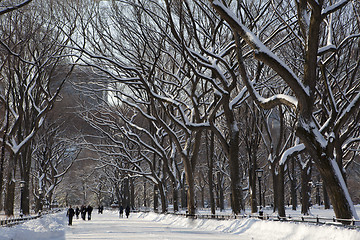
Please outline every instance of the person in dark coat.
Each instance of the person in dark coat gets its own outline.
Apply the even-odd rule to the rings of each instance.
[[[123,213],[124,209],[122,205],[120,205],[119,210],[119,217],[122,218],[123,218]]]
[[[87,210],[85,206],[83,205],[82,205],[80,210],[81,214],[81,217],[84,221],[85,219],[85,218]]]
[[[73,216],[75,215],[75,211],[74,210],[71,206],[70,204],[68,211],[67,209],[68,223],[68,225],[72,225]]]
[[[76,207],[75,212],[77,220],[78,219],[79,219],[80,210],[79,207]]]
[[[87,210],[88,216],[88,220],[91,220],[91,215],[93,208],[94,207],[92,207],[89,205],[88,204]]]
[[[103,213],[103,207],[104,206],[100,205],[98,207],[98,213],[101,214]]]
[[[127,219],[130,213],[130,208],[128,205],[125,210],[126,215]]]

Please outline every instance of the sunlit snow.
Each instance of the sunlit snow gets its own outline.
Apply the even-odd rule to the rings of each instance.
[[[201,239],[257,239],[261,240],[276,239],[314,239],[319,240],[344,239],[351,240],[360,239],[360,231],[331,226],[319,226],[301,223],[293,223],[269,221],[265,221],[254,218],[248,218],[236,220],[211,220],[197,219],[193,220],[182,217],[169,214],[167,215],[161,215],[153,213],[132,213],[129,218],[119,218],[117,211],[108,211],[101,214],[94,213],[91,221],[84,221],[80,219],[74,219],[72,226],[67,226],[67,220],[64,211],[51,215],[46,215],[39,219],[29,221],[21,225],[0,228],[0,240],[8,240],[12,239],[21,240],[29,239],[40,240],[70,240],[79,239],[83,240],[90,239],[162,239],[192,239],[196,240]],[[315,209],[313,213],[328,216],[334,213],[332,210],[323,210]]]

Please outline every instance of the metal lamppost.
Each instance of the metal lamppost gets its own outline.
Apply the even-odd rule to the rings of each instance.
[[[311,188],[316,188],[316,193],[315,200],[316,204],[320,205],[319,206],[321,205],[320,192],[320,188],[322,185],[322,183],[318,181],[316,182],[310,181],[309,184],[309,186],[313,187]]]
[[[184,187],[185,195],[184,197],[186,209],[188,209],[188,193],[189,187],[186,183]],[[188,213],[188,210],[186,210],[186,213]]]
[[[23,215],[23,209],[24,195],[25,183],[26,185],[25,181],[20,181],[20,216],[22,219]]]
[[[157,212],[158,210],[158,198],[159,190],[156,188],[154,192],[155,193],[154,198],[154,211]]]
[[[258,180],[259,184],[259,204],[260,202],[259,207],[259,216],[261,219],[263,215],[262,206],[262,199],[261,184],[261,179],[263,175],[263,169],[260,169],[260,168],[256,170],[255,169]]]
[[[315,183],[316,189],[316,201],[319,206],[321,205],[320,192],[320,186],[322,186],[322,183],[318,181],[318,182]]]

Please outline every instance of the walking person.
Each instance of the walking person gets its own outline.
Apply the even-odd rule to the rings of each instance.
[[[122,218],[123,218],[123,215],[124,209],[122,205],[120,205],[119,210],[119,217]]]
[[[73,216],[75,215],[75,211],[74,210],[71,206],[70,204],[68,211],[67,209],[68,223],[68,225],[72,225]]]
[[[85,220],[86,212],[87,210],[85,206],[83,205],[82,205],[80,210],[81,214],[81,218],[84,220]]]
[[[130,208],[128,205],[125,210],[126,215],[127,219],[130,213]]]
[[[78,206],[77,206],[75,210],[76,218],[79,219],[80,210]]]
[[[100,207],[101,208],[101,212],[99,213],[103,214],[103,212],[104,208],[102,204]]]
[[[104,206],[100,205],[98,207],[98,213],[101,214],[103,213],[103,207]]]
[[[93,208],[94,207],[92,207],[89,205],[88,204],[87,210],[88,216],[88,220],[91,220],[91,215]]]

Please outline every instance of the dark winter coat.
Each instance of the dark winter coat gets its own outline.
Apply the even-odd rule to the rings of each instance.
[[[77,217],[80,213],[80,209],[77,207],[76,206],[75,213]]]
[[[70,207],[67,211],[67,215],[70,219],[71,218],[75,215],[75,213],[74,209]]]
[[[84,220],[85,220],[86,212],[87,210],[85,206],[81,206],[81,211],[80,209],[81,214],[81,218]]]
[[[122,205],[121,207],[120,205],[119,210],[120,214],[123,214],[123,210],[124,210]]]
[[[130,208],[128,205],[125,210],[126,216],[128,217],[130,213]]]
[[[93,210],[93,206],[92,208],[89,204],[87,208],[88,215],[92,215],[91,214]]]

